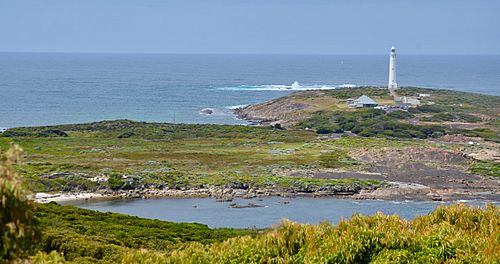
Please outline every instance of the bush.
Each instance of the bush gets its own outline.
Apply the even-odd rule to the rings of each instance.
[[[118,263],[125,253],[131,249],[137,249],[144,248],[166,252],[179,247],[184,243],[190,241],[195,241],[205,244],[222,241],[231,237],[245,235],[253,235],[257,231],[225,228],[217,229],[211,229],[205,225],[190,223],[175,223],[151,219],[147,219],[115,213],[105,213],[83,209],[72,206],[62,206],[53,202],[46,204],[40,204],[36,213],[44,229],[42,240],[37,245],[37,249],[46,253],[55,251],[63,255],[69,261],[76,263],[97,263]]]
[[[322,134],[337,132],[350,131],[364,137],[386,137],[409,138],[419,138],[424,139],[433,136],[444,135],[446,132],[445,128],[440,126],[423,126],[404,123],[398,120],[414,117],[412,114],[404,111],[396,111],[386,114],[382,109],[362,109],[358,110],[345,112],[330,112],[322,111],[314,113],[311,118],[299,123],[297,127],[306,128],[304,127],[316,128],[317,133]]]
[[[107,183],[109,188],[113,190],[117,190],[121,188],[125,185],[126,182],[122,179],[117,176],[113,176],[109,178]]]
[[[406,119],[413,118],[414,116],[414,115],[408,112],[404,111],[394,111],[387,114],[387,117],[398,119]]]
[[[44,252],[39,252],[34,256],[30,258],[30,263],[43,264],[54,264],[65,263],[65,258],[58,253],[59,252],[53,251],[48,254]]]
[[[0,217],[1,221],[0,234],[0,256],[2,260],[15,262],[15,260],[26,256],[29,251],[40,237],[40,232],[37,220],[34,215],[34,203],[27,198],[28,192],[23,185],[22,177],[14,171],[13,166],[21,161],[22,154],[22,150],[18,145],[13,145],[5,154],[0,153]]]
[[[411,108],[410,107],[409,112],[414,113],[435,113],[444,112],[445,110],[444,108],[438,105],[421,105],[415,108]]]
[[[448,207],[442,206],[426,216],[421,216],[410,222],[406,221],[395,215],[389,216],[379,213],[374,216],[366,216],[356,215],[335,225],[324,223],[318,225],[298,224],[286,220],[273,230],[255,238],[247,237],[234,238],[211,245],[204,245],[193,243],[183,248],[162,256],[157,253],[141,251],[128,254],[125,260],[129,263],[136,262],[143,263],[147,260],[159,260],[166,263],[409,263],[498,263],[500,259],[500,244],[498,240],[500,229],[499,207],[489,205],[484,209],[457,204]]]
[[[476,161],[471,167],[469,170],[472,173],[485,176],[499,177],[500,179],[500,163],[491,161]]]
[[[321,126],[317,128],[316,133],[321,134],[338,133],[342,133],[343,131],[340,127],[339,125],[335,124],[330,124],[327,126]]]
[[[60,130],[54,129],[50,129],[48,130],[42,131],[37,134],[37,136],[42,137],[50,137],[54,136],[59,137],[68,137],[68,134],[65,132]]]

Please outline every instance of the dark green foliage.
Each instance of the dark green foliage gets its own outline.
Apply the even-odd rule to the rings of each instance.
[[[152,139],[189,139],[213,137],[220,138],[229,138],[238,137],[255,138],[255,136],[279,139],[288,142],[294,142],[301,139],[292,134],[274,127],[263,127],[232,125],[184,124],[154,123],[138,122],[127,120],[117,120],[115,121],[104,121],[91,123],[38,127],[29,127],[13,128],[9,129],[0,135],[3,137],[45,137],[46,131],[59,131],[71,135],[72,132],[81,133],[92,133],[95,137],[104,138],[120,138],[124,139],[129,138]]]
[[[10,129],[0,134],[0,136],[5,137],[24,137],[32,135],[31,133],[22,130]]]
[[[117,137],[120,138],[129,138],[135,135],[133,132],[125,132],[121,134]]]
[[[421,110],[420,113],[437,113],[442,112],[471,114],[472,113],[479,113],[491,116],[495,116],[500,108],[500,101],[497,96],[463,92],[440,89],[432,89],[409,87],[404,87],[398,91],[399,95],[404,96],[416,96],[421,93],[431,94],[430,97],[422,99],[424,105],[412,109],[409,111]],[[432,103],[429,105],[426,103]]]
[[[53,203],[40,205],[36,213],[44,229],[42,242],[37,245],[38,249],[48,253],[54,250],[64,254],[66,260],[78,262],[86,261],[119,262],[123,254],[129,249],[135,249],[144,248],[163,251],[168,251],[179,247],[183,242],[195,241],[205,244],[224,240],[231,237],[256,233],[254,231],[233,229],[210,229],[206,225],[186,223],[174,223],[157,220],[144,219],[136,217],[114,213],[102,213],[70,206],[63,206]]]
[[[321,134],[338,133],[342,133],[343,131],[339,125],[335,124],[328,124],[330,125],[321,126],[316,129],[316,133]]]
[[[121,187],[125,185],[125,181],[119,177],[113,176],[111,177],[110,177],[107,183],[110,189],[111,188],[113,190],[117,190],[121,188]]]
[[[26,137],[30,136],[43,137],[67,137],[68,135],[67,133],[61,130],[57,129],[45,129],[46,127],[45,128],[37,129],[36,131],[20,128],[21,129],[12,128],[14,129],[9,129],[1,134],[1,136],[6,137]]]
[[[470,130],[460,129],[456,129],[451,131],[450,133],[455,134],[461,134],[466,136],[475,137],[480,137],[486,140],[493,141],[499,143],[500,143],[500,137],[499,133],[487,128],[479,128]]]
[[[406,111],[394,111],[387,114],[387,117],[397,119],[406,119],[413,118],[414,116],[414,115]]]
[[[325,112],[325,111],[314,113],[312,117],[304,121],[300,122],[297,126],[301,128],[310,127],[322,128],[332,126],[338,126],[337,131],[350,131],[364,137],[385,137],[408,138],[426,138],[439,136],[447,133],[446,128],[439,126],[419,126],[401,122],[397,120],[411,117],[410,113],[399,111],[386,114],[382,109],[364,109],[360,110],[341,112]]]
[[[28,192],[24,186],[21,176],[14,171],[14,164],[20,162],[22,155],[22,149],[14,144],[5,154],[0,153],[0,247],[0,261],[5,262],[15,262],[19,259],[27,256],[33,245],[39,239],[40,233],[38,222],[33,213],[35,207],[34,202],[27,198]]]
[[[481,121],[481,119],[475,116],[467,114],[463,114],[459,113],[458,114],[450,113],[439,113],[428,117],[424,117],[419,119],[422,121],[440,122],[444,121],[461,122],[470,122],[472,123]]]
[[[62,137],[66,137],[69,135],[65,132],[57,129],[51,129],[43,131],[37,133],[37,136],[42,137],[49,137],[53,136]]]
[[[492,161],[476,161],[470,169],[471,173],[485,176],[500,177],[500,163]]]
[[[439,113],[445,111],[445,110],[442,106],[434,105],[421,105],[415,108],[410,108],[409,111],[411,113]]]

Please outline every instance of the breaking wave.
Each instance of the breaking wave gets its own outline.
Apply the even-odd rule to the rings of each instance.
[[[221,90],[242,91],[288,91],[311,90],[329,90],[339,88],[353,88],[359,86],[352,84],[330,85],[302,85],[297,82],[292,83],[294,84],[288,85],[282,85],[284,84],[278,85],[243,85],[235,87],[222,87],[217,89]]]
[[[234,110],[246,107],[247,106],[249,105],[247,104],[242,104],[240,105],[228,106],[224,108],[231,110]]]

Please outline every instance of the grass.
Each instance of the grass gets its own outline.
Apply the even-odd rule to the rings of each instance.
[[[154,123],[145,123],[120,120],[87,124],[46,127],[11,129],[8,135],[0,136],[0,147],[5,148],[11,143],[19,144],[25,149],[26,163],[18,168],[29,179],[30,187],[36,191],[94,190],[102,188],[118,188],[125,183],[117,178],[123,175],[133,176],[132,187],[145,185],[156,186],[168,186],[172,188],[212,185],[224,185],[242,182],[259,187],[278,187],[289,188],[289,181],[306,183],[308,179],[290,177],[281,179],[273,178],[278,171],[301,169],[318,169],[332,167],[325,162],[325,153],[343,151],[342,156],[328,158],[330,163],[339,160],[336,168],[356,169],[362,168],[362,164],[351,159],[346,149],[360,148],[370,145],[391,144],[396,147],[416,144],[412,142],[387,141],[381,142],[366,138],[344,138],[336,140],[320,140],[315,133],[301,130],[279,130],[266,127],[225,126],[205,125],[177,125]],[[106,183],[91,182],[87,177],[104,175],[112,179]],[[39,134],[48,130],[65,132],[65,136]],[[376,182],[359,180],[354,184],[364,186],[371,186]],[[318,180],[317,186],[328,186],[335,182],[326,180]],[[351,186],[354,182],[339,180],[335,184]],[[69,174],[58,177],[49,176],[62,171]],[[134,133],[127,138],[119,137],[127,132]],[[299,186],[304,184],[291,184]]]
[[[472,173],[485,176],[498,177],[500,178],[500,163],[492,161],[476,161],[474,163],[469,170]]]

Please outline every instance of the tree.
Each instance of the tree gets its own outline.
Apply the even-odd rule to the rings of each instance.
[[[11,261],[27,256],[28,252],[40,237],[40,231],[38,222],[34,215],[35,203],[28,198],[29,191],[23,186],[22,177],[14,171],[14,165],[21,162],[23,149],[16,145],[12,145],[10,149],[4,153],[0,153],[0,217],[1,221],[0,232],[0,256],[3,261]]]

